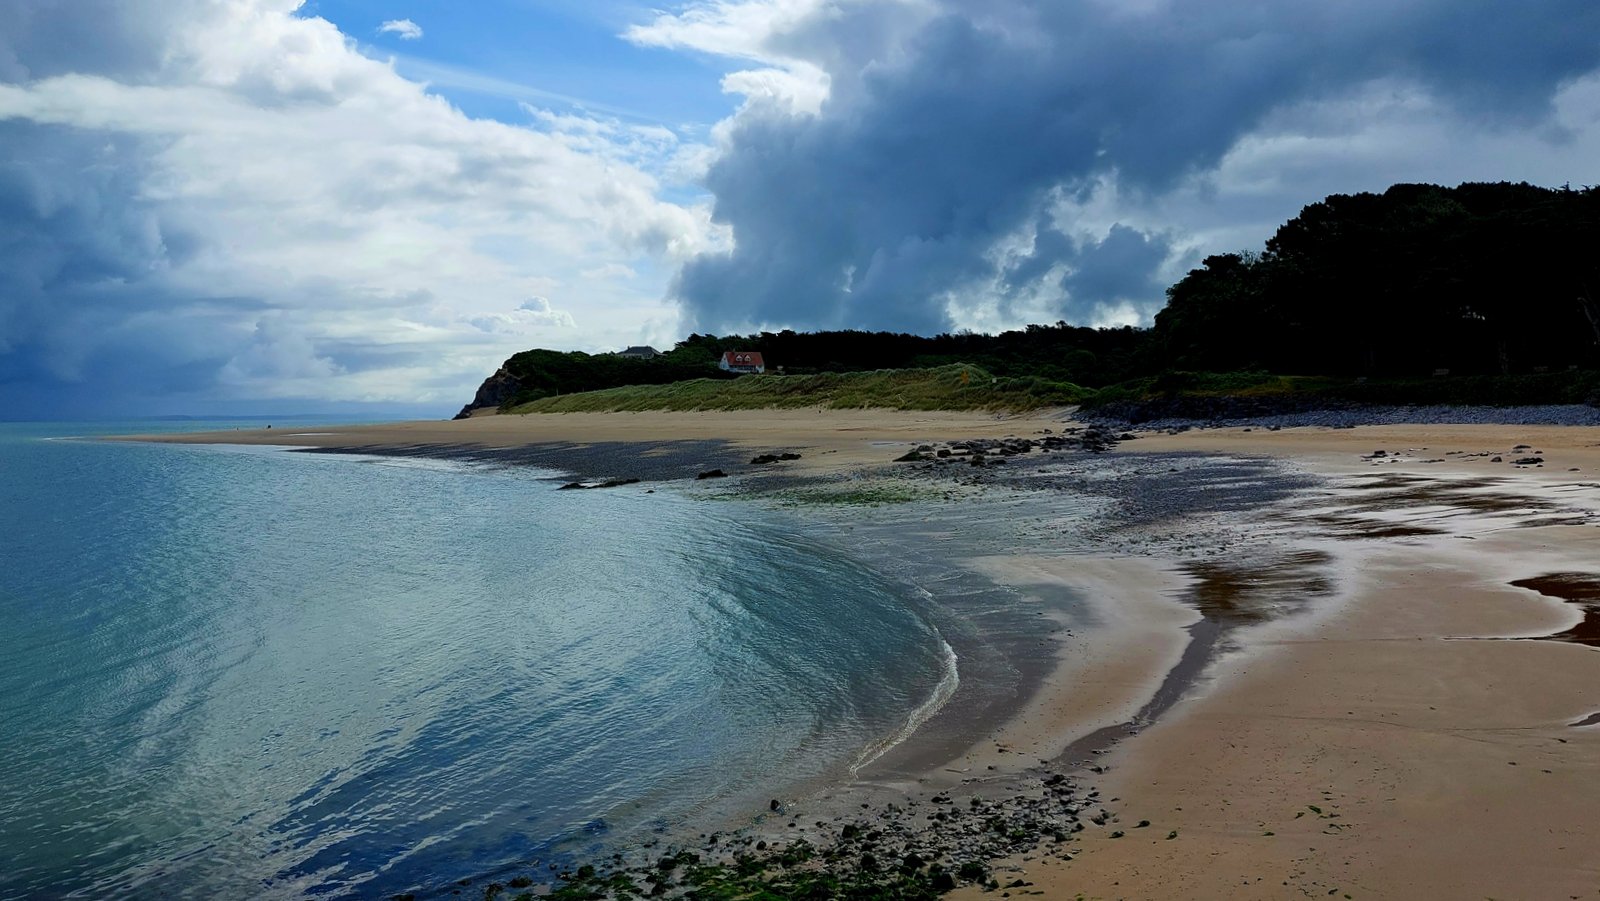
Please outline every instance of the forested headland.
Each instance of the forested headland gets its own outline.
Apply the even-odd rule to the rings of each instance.
[[[1402,183],[1380,194],[1334,195],[1304,208],[1258,250],[1210,256],[1167,291],[1167,302],[1150,328],[1094,329],[1060,322],[990,335],[965,333],[930,336],[863,331],[781,332],[723,336],[692,334],[654,360],[535,349],[512,356],[468,407],[514,407],[578,392],[732,377],[715,367],[723,351],[760,351],[772,371],[756,379],[908,369],[965,372],[963,387],[1007,386],[1000,407],[1032,394],[1043,404],[1070,397],[1111,402],[1177,394],[1290,395],[1347,402],[1398,403],[1563,403],[1600,402],[1600,193],[1595,187],[1550,189],[1527,184],[1469,183],[1453,188]],[[673,391],[673,397],[716,406],[714,385]],[[629,403],[648,406],[650,394],[633,391]]]

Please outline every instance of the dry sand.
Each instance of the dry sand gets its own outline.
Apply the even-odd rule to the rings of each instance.
[[[1377,523],[1426,525],[1438,534],[1325,543],[1342,572],[1339,603],[1309,616],[1245,633],[1245,648],[1222,662],[1199,694],[1105,758],[1111,770],[1094,782],[1119,818],[1102,828],[1090,826],[1074,861],[1016,860],[1001,879],[1034,883],[1014,890],[1056,898],[1279,898],[1289,897],[1562,899],[1600,897],[1600,728],[1572,726],[1600,710],[1600,649],[1553,641],[1500,639],[1558,633],[1582,618],[1576,607],[1508,583],[1551,573],[1600,574],[1600,529],[1593,525],[1536,525],[1556,519],[1543,504],[1600,510],[1600,433],[1593,429],[1480,426],[1389,426],[1348,430],[1222,431],[1150,436],[1137,449],[1271,455],[1333,478],[1336,492],[1376,474],[1395,486],[1389,503],[1361,505],[1361,516]],[[1508,462],[1517,443],[1544,454],[1544,468],[1519,468],[1468,454],[1497,452]],[[1327,507],[1348,514],[1352,501],[1335,496]],[[1385,458],[1362,460],[1382,448]]]
[[[669,413],[661,412],[475,416],[466,420],[405,422],[374,425],[295,429],[263,429],[132,437],[137,440],[179,443],[224,443],[324,447],[476,444],[492,449],[539,443],[725,441],[752,449],[787,448],[809,450],[799,469],[835,468],[883,462],[886,458],[882,443],[1028,434],[1041,428],[1061,427],[1061,413],[1016,416],[977,413],[799,410]]]
[[[1583,618],[1578,607],[1508,583],[1552,573],[1600,574],[1600,528],[1562,511],[1600,511],[1600,429],[1480,426],[1385,426],[1353,429],[1222,430],[1148,436],[1126,450],[1269,456],[1331,480],[1328,496],[1254,516],[1241,530],[1291,523],[1337,562],[1338,592],[1312,612],[1241,632],[1241,647],[1215,665],[1208,680],[1160,721],[1102,758],[1110,772],[1092,778],[1120,820],[1082,833],[1071,861],[1023,858],[1001,865],[1002,879],[1033,883],[1009,891],[1053,898],[1600,898],[1600,728],[1571,725],[1600,711],[1600,648],[1543,640],[1501,640],[1558,633]],[[329,429],[309,434],[280,429],[159,439],[315,446],[695,440],[725,439],[745,447],[807,449],[804,466],[813,470],[885,463],[911,441],[1021,435],[1062,426],[1060,412],[1021,417],[933,413],[778,411],[692,414],[571,414]],[[1187,577],[1163,559],[1043,557],[1032,553],[973,562],[990,576],[1014,585],[1068,584],[1088,592],[1103,620],[1092,644],[1063,644],[1062,667],[994,742],[967,755],[966,767],[1034,755],[1048,757],[1099,726],[1122,721],[1148,698],[1183,646],[1182,629],[1195,615],[1177,602]],[[1508,461],[1539,451],[1544,467],[1514,468]],[[1394,526],[1421,527],[1427,534],[1391,535]]]

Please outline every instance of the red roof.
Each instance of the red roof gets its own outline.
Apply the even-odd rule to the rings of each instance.
[[[759,367],[764,368],[764,362],[761,352],[746,352],[730,351],[723,354],[723,363],[729,366],[746,367]]]

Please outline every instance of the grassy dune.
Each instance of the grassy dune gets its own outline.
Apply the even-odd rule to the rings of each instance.
[[[807,375],[750,375],[731,380],[699,379],[662,385],[633,386],[549,397],[510,408],[509,413],[732,410],[791,408],[934,410],[968,410],[987,409],[1017,411],[1080,403],[1090,392],[1073,384],[1033,378],[995,378],[979,367],[957,364],[935,368]]]
[[[1580,371],[1520,374],[1371,379],[1347,377],[1289,376],[1258,372],[1207,373],[1173,371],[1100,389],[1084,399],[1085,407],[1100,407],[1112,404],[1228,398],[1259,401],[1294,400],[1330,406],[1373,405],[1431,405],[1502,406],[1561,404],[1600,404],[1600,373]]]

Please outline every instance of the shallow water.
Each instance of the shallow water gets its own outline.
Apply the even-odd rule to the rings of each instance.
[[[649,831],[764,810],[767,798],[849,771],[949,687],[948,649],[893,584],[741,504],[700,502],[644,487],[559,493],[544,471],[248,449],[41,440],[87,428],[0,424],[0,848],[0,896],[266,897],[376,895],[430,889],[636,838]],[[100,432],[153,431],[143,423],[102,426]]]

